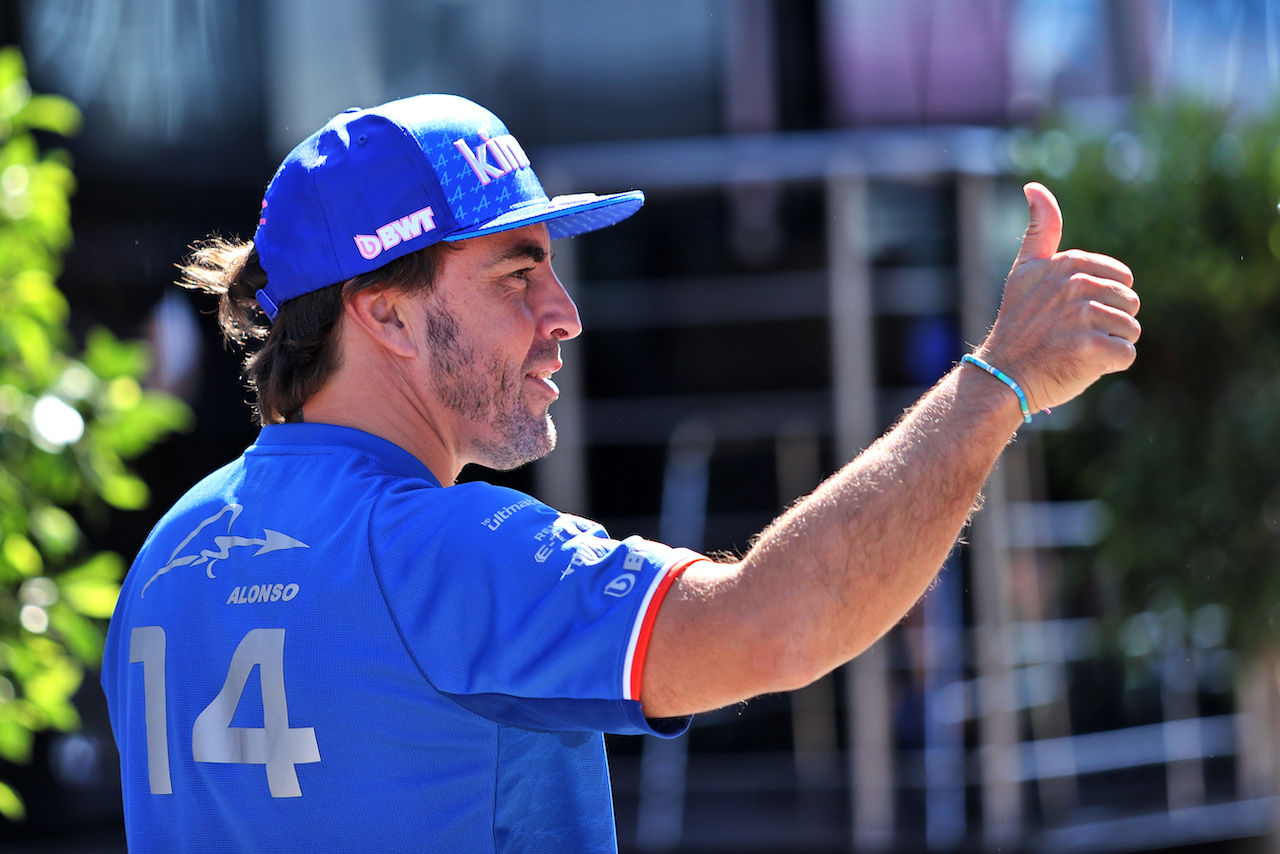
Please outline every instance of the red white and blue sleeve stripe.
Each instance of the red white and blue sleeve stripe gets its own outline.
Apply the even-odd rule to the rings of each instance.
[[[639,702],[644,664],[654,623],[662,603],[672,584],[691,566],[702,561],[710,562],[708,557],[681,548],[663,570],[656,574],[646,591],[632,631],[626,654],[623,675],[623,697]]]

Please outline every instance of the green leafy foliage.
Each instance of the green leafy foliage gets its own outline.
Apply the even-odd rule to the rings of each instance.
[[[1231,644],[1251,652],[1280,630],[1280,359],[1280,114],[1239,118],[1200,103],[1181,102],[1139,107],[1126,131],[1099,133],[1068,125],[1025,138],[1014,156],[1057,193],[1067,225],[1064,245],[1115,255],[1132,267],[1142,303],[1143,338],[1132,370],[1103,380],[1086,396],[1079,428],[1046,439],[1053,470],[1080,496],[1099,496],[1109,504],[1115,519],[1093,565],[1121,615],[1143,612],[1191,614],[1209,604],[1226,606]]]
[[[121,341],[105,329],[93,329],[78,357],[66,328],[68,305],[55,283],[70,239],[70,198],[76,183],[67,157],[60,152],[41,153],[32,130],[68,135],[79,127],[79,110],[64,98],[31,95],[21,55],[14,47],[0,49],[0,758],[13,762],[29,761],[35,731],[74,728],[80,723],[72,700],[88,668],[96,668],[102,656],[104,622],[114,607],[126,563],[116,554],[92,551],[77,521],[77,512],[102,508],[139,509],[148,501],[147,485],[128,468],[127,461],[189,422],[188,407],[170,396],[144,389],[140,381],[150,368],[147,348],[142,343]],[[16,820],[25,814],[21,798],[12,787],[0,782],[0,814]]]

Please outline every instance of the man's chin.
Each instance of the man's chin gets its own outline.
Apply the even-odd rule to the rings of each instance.
[[[505,442],[485,446],[480,449],[482,458],[478,463],[496,471],[510,471],[544,458],[555,448],[557,441],[557,432],[551,418],[547,416],[541,430],[535,429],[532,424],[513,437],[507,437]]]
[[[557,432],[554,424],[548,415],[545,422],[545,428],[539,436],[536,444],[522,448],[526,457],[519,465],[531,463],[546,457],[555,449],[557,442]]]

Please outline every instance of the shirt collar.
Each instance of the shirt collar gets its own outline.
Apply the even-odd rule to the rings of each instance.
[[[246,450],[246,454],[261,453],[275,454],[301,451],[305,448],[343,448],[359,452],[376,460],[381,467],[394,474],[425,479],[438,488],[442,485],[427,466],[407,451],[390,441],[354,428],[320,423],[289,423],[263,426],[254,444]]]

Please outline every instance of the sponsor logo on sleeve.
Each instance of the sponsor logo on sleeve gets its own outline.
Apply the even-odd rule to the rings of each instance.
[[[621,598],[627,596],[635,586],[639,574],[645,567],[645,555],[639,551],[630,551],[626,556],[623,562],[623,567],[625,571],[607,584],[603,590],[606,595]]]
[[[629,572],[626,572],[616,577],[605,586],[604,593],[609,596],[620,598],[627,596],[635,586],[636,580],[636,574]]]
[[[599,523],[563,512],[551,523],[534,535],[534,540],[539,544],[533,556],[534,561],[541,564],[551,560],[555,554],[571,555],[568,568],[561,573],[561,580],[572,574],[575,567],[589,566],[600,562],[613,553],[617,546],[617,542],[606,537],[603,527]],[[557,561],[551,561],[557,566],[562,565]]]
[[[526,498],[498,510],[483,519],[482,524],[491,531],[497,531],[502,524],[521,510],[541,504],[534,498]]]

